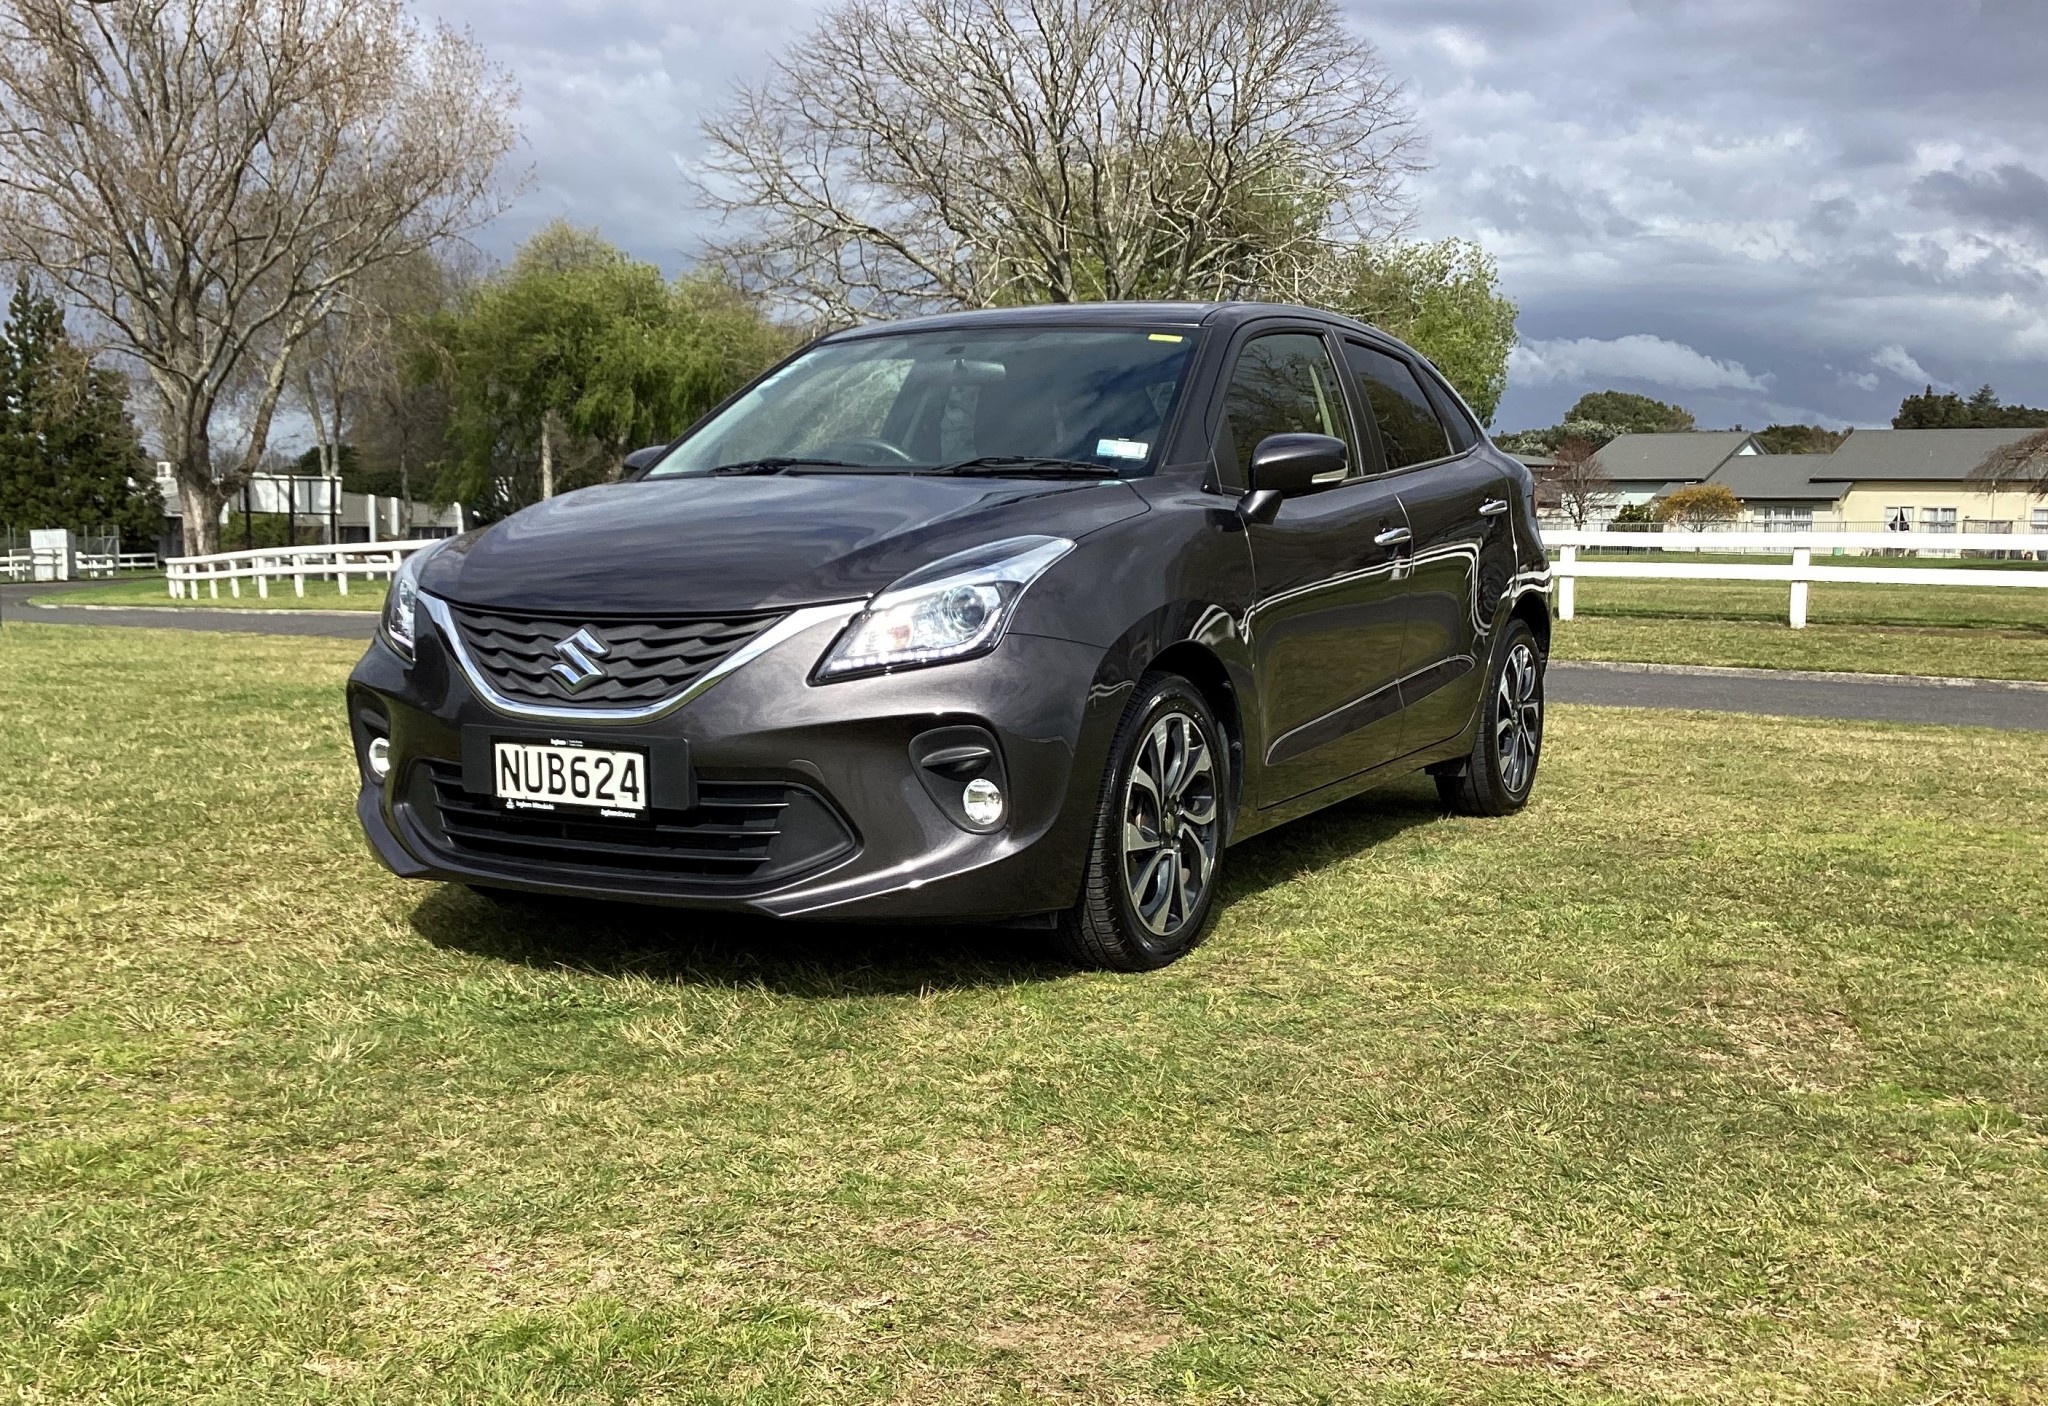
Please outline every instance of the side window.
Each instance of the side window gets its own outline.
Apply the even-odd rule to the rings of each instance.
[[[1363,462],[1351,428],[1335,367],[1321,338],[1305,333],[1283,333],[1256,337],[1240,353],[1225,395],[1224,412],[1242,479],[1248,483],[1252,451],[1266,436],[1283,433],[1317,433],[1345,440],[1354,474]]]
[[[1345,342],[1347,360],[1379,425],[1389,470],[1445,457],[1452,451],[1443,425],[1414,373],[1404,362],[1361,344]]]
[[[1474,447],[1481,439],[1481,432],[1447,382],[1434,367],[1424,366],[1420,371],[1434,406],[1450,440],[1451,452],[1460,454]]]

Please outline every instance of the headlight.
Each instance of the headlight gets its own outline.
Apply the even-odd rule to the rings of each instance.
[[[1025,588],[1075,545],[1071,540],[1044,536],[1010,538],[953,555],[906,575],[873,599],[826,653],[814,676],[819,681],[960,660],[995,649]]]
[[[428,546],[413,554],[404,561],[393,580],[387,596],[382,623],[385,636],[396,652],[410,661],[414,654],[419,575],[424,562],[437,548]]]

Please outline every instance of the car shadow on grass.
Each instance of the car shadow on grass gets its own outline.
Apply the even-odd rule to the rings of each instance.
[[[1073,977],[1078,970],[1058,953],[1050,930],[1014,927],[811,923],[593,901],[486,894],[450,884],[438,886],[410,915],[413,929],[438,948],[526,966],[694,985],[768,990],[807,997],[857,997],[1024,984]],[[1437,821],[1443,814],[1432,782],[1418,777],[1389,785],[1253,838],[1231,849],[1220,899],[1222,919],[1231,904],[1371,849],[1412,826]]]
[[[969,926],[807,923],[595,901],[485,895],[456,885],[441,885],[412,912],[411,926],[436,947],[534,967],[702,986],[761,989],[809,997],[855,997],[1022,984],[1073,975],[1074,969],[1054,952],[1050,932]]]

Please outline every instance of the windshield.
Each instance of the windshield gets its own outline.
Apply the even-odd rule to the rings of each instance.
[[[901,470],[978,467],[1000,471],[1006,464],[1057,463],[1126,475],[1148,472],[1195,343],[1192,332],[1130,329],[990,328],[984,330],[904,332],[823,345],[783,366],[688,437],[647,474],[652,479],[754,468]]]

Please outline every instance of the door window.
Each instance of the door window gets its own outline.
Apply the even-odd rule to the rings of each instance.
[[[1337,437],[1348,445],[1353,473],[1361,463],[1333,362],[1321,338],[1311,334],[1285,333],[1261,336],[1248,342],[1240,354],[1225,396],[1224,413],[1243,482],[1248,483],[1252,451],[1267,436],[1284,433],[1313,433]]]
[[[1378,423],[1389,470],[1446,457],[1451,452],[1449,439],[1439,417],[1413,371],[1403,362],[1365,345],[1346,341],[1347,360]]]

